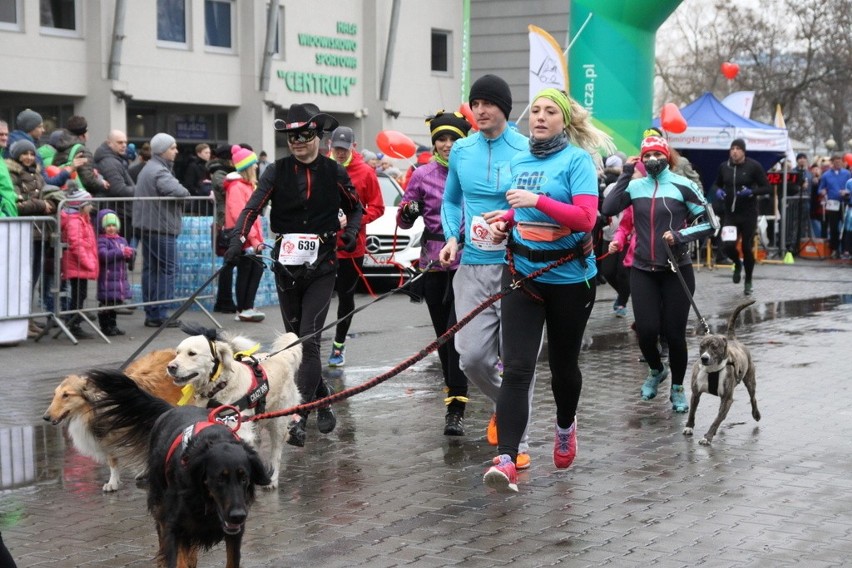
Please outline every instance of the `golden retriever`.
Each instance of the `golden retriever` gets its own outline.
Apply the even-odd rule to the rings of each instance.
[[[279,336],[272,345],[272,356],[262,360],[260,366],[266,375],[269,385],[263,386],[257,381],[251,366],[235,360],[235,353],[242,350],[243,337],[228,338],[226,334],[217,338],[213,330],[203,335],[197,335],[186,339],[179,344],[174,358],[166,368],[177,386],[192,385],[195,395],[189,403],[203,407],[210,405],[232,405],[242,400],[249,403],[265,390],[265,411],[270,412],[298,405],[302,401],[295,379],[302,360],[302,344],[288,347],[299,339],[294,333],[286,333]],[[270,489],[277,489],[283,444],[287,442],[289,421],[282,418],[273,418],[262,421],[270,436],[270,450],[269,463],[272,469],[271,483],[263,487]],[[240,438],[257,448],[259,441],[259,433],[254,422],[244,422],[239,431]],[[258,412],[258,407],[240,404],[241,415],[249,418]]]
[[[103,487],[104,492],[115,492],[120,486],[119,463],[124,467],[135,467],[140,471],[144,470],[147,457],[147,446],[124,446],[117,443],[118,433],[108,433],[104,436],[96,436],[92,429],[92,404],[102,393],[91,384],[86,375],[71,374],[64,378],[56,388],[51,402],[43,416],[44,420],[56,425],[67,422],[69,434],[76,449],[84,455],[109,466],[110,478]],[[126,373],[144,390],[174,405],[181,399],[181,390],[167,373],[166,368],[175,355],[175,349],[162,349],[147,354],[135,361],[127,368]]]

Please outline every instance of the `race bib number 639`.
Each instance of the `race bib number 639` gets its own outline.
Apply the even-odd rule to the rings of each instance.
[[[319,235],[313,234],[290,233],[281,235],[281,245],[277,261],[283,265],[293,265],[312,264],[317,260],[320,243]]]

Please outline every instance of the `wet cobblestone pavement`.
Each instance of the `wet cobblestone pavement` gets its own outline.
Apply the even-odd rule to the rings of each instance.
[[[637,394],[646,371],[627,319],[612,317],[613,290],[601,286],[588,332],[592,344],[581,355],[584,384],[578,417],[579,456],[570,470],[556,471],[551,462],[553,407],[546,365],[540,365],[531,438],[532,468],[520,474],[518,495],[492,494],[480,479],[495,450],[483,437],[491,409],[474,390],[466,417],[467,437],[452,440],[443,436],[442,383],[435,356],[367,392],[336,405],[338,428],[330,435],[319,435],[311,418],[306,448],[285,447],[279,491],[261,492],[249,516],[243,547],[244,567],[539,566],[705,566],[709,567],[844,566],[852,553],[850,440],[852,436],[852,265],[799,261],[793,266],[759,265],[755,273],[755,305],[741,316],[738,337],[750,346],[758,369],[757,396],[763,420],[754,422],[743,386],[711,447],[697,442],[715,416],[719,400],[705,394],[697,415],[695,438],[681,435],[687,415],[673,414],[665,396],[643,403]],[[155,565],[156,534],[146,507],[146,490],[124,471],[124,486],[114,494],[101,493],[108,469],[76,453],[61,430],[40,419],[61,376],[95,366],[118,365],[148,336],[140,314],[119,317],[129,335],[110,345],[88,340],[75,347],[64,337],[0,349],[0,387],[4,409],[0,417],[0,530],[19,567],[139,567]],[[347,366],[327,375],[337,389],[359,384],[417,352],[432,339],[425,306],[394,296],[356,315],[347,345]],[[713,328],[720,326],[743,297],[727,270],[698,271],[696,302]],[[280,320],[276,308],[268,308],[264,324],[236,323],[222,316],[223,325],[269,342]],[[201,554],[200,567],[224,565],[223,546]],[[168,329],[150,348],[176,345],[184,336]],[[698,339],[691,337],[690,366],[695,359]],[[322,355],[327,356],[331,339],[327,332]],[[195,313],[183,319],[204,321]]]

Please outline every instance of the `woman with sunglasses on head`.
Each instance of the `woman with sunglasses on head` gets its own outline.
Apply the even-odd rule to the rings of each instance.
[[[358,196],[344,168],[333,159],[320,154],[320,141],[323,132],[330,132],[338,126],[338,121],[312,104],[292,104],[285,120],[275,120],[275,129],[286,134],[291,155],[277,161],[266,168],[248,202],[237,220],[229,248],[224,257],[226,262],[233,263],[239,258],[246,237],[254,221],[266,205],[270,203],[270,228],[277,235],[272,252],[280,307],[286,330],[301,337],[312,336],[303,343],[303,360],[297,376],[297,383],[304,402],[313,401],[321,379],[320,334],[312,335],[324,326],[334,288],[337,269],[337,242],[341,227],[339,211],[343,211],[348,223],[340,236],[340,242],[344,250],[354,250],[363,212]],[[291,425],[289,443],[301,447],[305,442],[307,412]]]
[[[562,91],[549,87],[533,98],[529,117],[530,132],[529,149],[511,159],[512,184],[506,195],[510,210],[486,213],[496,243],[508,239],[502,282],[504,287],[523,280],[520,288],[502,299],[502,337],[504,373],[497,403],[498,455],[484,475],[484,484],[499,491],[517,491],[516,464],[520,440],[529,418],[528,393],[535,370],[545,324],[547,328],[548,360],[556,411],[553,462],[558,470],[570,467],[577,452],[577,426],[576,415],[582,384],[582,376],[578,362],[585,327],[595,302],[597,269],[593,251],[591,232],[598,217],[598,186],[596,168],[592,154],[600,147],[612,152],[610,138],[592,125],[589,113]],[[529,279],[524,279],[547,267],[551,269]]]
[[[649,372],[640,390],[642,401],[656,398],[659,385],[671,374],[671,391],[669,399],[675,412],[684,413],[689,411],[683,385],[688,359],[686,328],[691,303],[681,281],[686,282],[690,295],[694,293],[695,279],[687,243],[712,235],[717,223],[699,188],[688,179],[673,172],[673,157],[666,139],[658,136],[648,136],[641,142],[640,157],[629,157],[612,192],[605,198],[602,209],[603,215],[614,215],[632,205],[636,241],[630,277],[630,285],[640,349],[649,367]],[[659,336],[665,337],[668,343],[670,367],[663,363],[657,345]],[[632,179],[634,169],[640,159],[647,173],[646,177]],[[670,260],[666,247],[670,247],[676,266]]]

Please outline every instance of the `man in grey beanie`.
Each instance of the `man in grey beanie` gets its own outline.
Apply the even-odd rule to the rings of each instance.
[[[9,134],[7,145],[3,153],[4,158],[9,158],[9,148],[16,142],[20,140],[27,140],[33,143],[37,148],[39,139],[44,133],[44,129],[42,116],[38,113],[30,109],[25,109],[18,114],[15,123],[16,129]]]
[[[136,184],[135,197],[159,197],[164,199],[134,201],[132,214],[135,228],[139,233],[143,258],[142,293],[144,303],[174,299],[177,267],[177,238],[181,231],[183,202],[172,198],[190,197],[190,193],[175,177],[172,170],[178,151],[175,139],[167,133],[158,133],[151,140],[152,157],[141,171]],[[146,317],[144,325],[148,327],[160,327],[168,321],[167,304],[145,306]],[[168,327],[179,327],[180,321],[174,320],[168,323]]]

